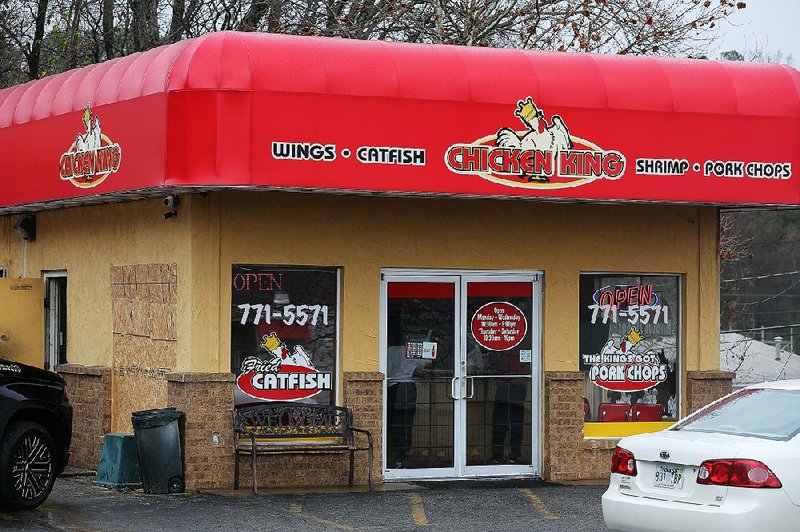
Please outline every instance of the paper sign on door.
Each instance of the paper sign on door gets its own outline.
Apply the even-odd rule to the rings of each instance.
[[[407,342],[405,356],[409,359],[424,359],[435,360],[437,355],[438,345],[436,342]]]

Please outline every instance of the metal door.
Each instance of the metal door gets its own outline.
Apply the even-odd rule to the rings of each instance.
[[[0,358],[6,359],[38,367],[44,367],[43,351],[44,353],[43,316],[42,306],[43,298],[43,284],[41,279],[11,278],[0,278]]]
[[[451,478],[457,475],[456,436],[461,430],[456,404],[461,394],[457,372],[460,353],[460,280],[458,276],[386,276],[382,284],[383,307],[382,332],[382,368],[386,376],[384,420],[384,465],[387,478]]]

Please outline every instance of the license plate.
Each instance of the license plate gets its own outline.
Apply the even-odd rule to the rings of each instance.
[[[682,489],[682,487],[684,476],[684,468],[662,465],[658,465],[656,468],[654,480],[654,486],[657,487],[671,489]]]

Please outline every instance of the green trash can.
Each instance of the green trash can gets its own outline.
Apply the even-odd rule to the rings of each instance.
[[[161,494],[172,493],[179,493],[184,491],[184,480],[179,422],[180,418],[184,416],[184,412],[171,408],[167,408],[133,412],[132,418],[140,470],[145,493]]]
[[[137,489],[142,487],[142,482],[138,460],[135,436],[125,434],[105,434],[104,441],[101,451],[99,464],[96,473],[95,484],[100,486],[118,489]]]

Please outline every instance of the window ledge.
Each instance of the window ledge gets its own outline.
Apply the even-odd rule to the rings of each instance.
[[[581,448],[585,450],[613,450],[621,438],[615,437],[613,438],[585,438],[581,444]]]
[[[661,421],[657,422],[588,422],[584,424],[583,430],[585,439],[601,439],[614,438],[618,439],[624,437],[644,433],[657,432],[663,430],[677,422],[675,421]]]

